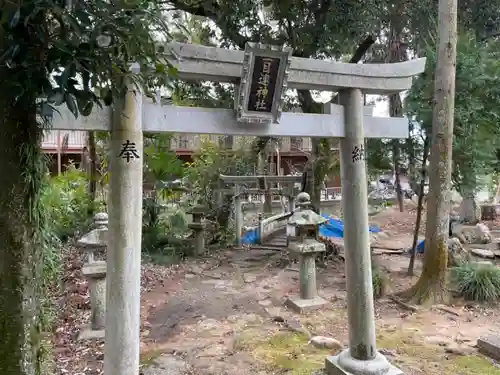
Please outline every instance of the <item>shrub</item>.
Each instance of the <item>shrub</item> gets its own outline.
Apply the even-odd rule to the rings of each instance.
[[[386,274],[378,267],[373,267],[372,270],[372,279],[373,291],[373,295],[375,299],[378,299],[385,295],[387,287],[388,282],[388,278]]]
[[[185,211],[177,205],[162,204],[156,196],[152,198],[145,198],[143,201],[143,215],[144,213],[142,233],[143,238],[142,245],[142,250],[156,263],[170,263],[175,260],[181,259],[190,254],[191,246],[191,241],[186,237],[189,233],[187,225],[187,219]],[[162,258],[168,258],[168,261]]]
[[[90,214],[92,210],[88,188],[88,181],[84,172],[71,165],[65,172],[58,176],[49,178],[42,192],[41,203],[46,211],[52,234],[64,241],[71,237],[78,232],[88,229],[92,219]]]
[[[464,263],[452,269],[452,281],[458,293],[466,299],[481,302],[496,302],[500,300],[500,269],[492,264],[470,263]]]
[[[219,178],[220,174],[229,175],[249,176],[254,175],[255,157],[246,145],[242,144],[240,149],[229,152],[213,142],[204,142],[198,152],[194,155],[193,162],[186,166],[185,177],[190,189],[190,205],[201,204],[207,208],[207,219],[211,224],[207,229],[207,246],[214,245],[221,248],[234,240],[234,228],[232,220],[233,213],[232,196],[219,197],[215,190],[222,188]]]

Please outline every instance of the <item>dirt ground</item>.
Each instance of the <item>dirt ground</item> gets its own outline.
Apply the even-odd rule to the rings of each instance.
[[[288,311],[283,305],[287,297],[298,293],[299,286],[297,265],[290,263],[283,252],[241,249],[221,252],[216,255],[184,264],[175,268],[144,267],[143,276],[141,343],[142,375],[270,375],[274,374],[309,375],[315,370],[323,367],[325,357],[333,353],[329,350],[316,348],[309,343],[309,337],[319,335],[335,338],[347,347],[347,314],[344,270],[342,261],[331,262],[325,267],[317,267],[319,294],[331,303],[315,313],[300,315]],[[414,311],[395,303],[389,297],[376,301],[377,348],[408,375],[432,374],[455,375],[500,375],[500,367],[489,359],[478,354],[475,345],[479,337],[490,332],[500,332],[500,311],[492,307],[477,306],[458,301],[451,307],[435,306],[431,308]],[[88,321],[88,299],[85,282],[80,276],[78,259],[73,255],[66,282],[68,287],[61,299],[61,311],[55,345],[57,374],[88,375],[102,374],[103,342],[79,343],[74,339],[79,326]],[[382,212],[372,219],[399,241],[411,244],[411,233],[416,214],[411,208],[402,214],[391,208]],[[416,281],[417,276],[410,278],[405,275],[409,257],[405,255],[379,255],[376,262],[388,273],[390,293],[404,289]],[[417,262],[417,274],[421,265]]]

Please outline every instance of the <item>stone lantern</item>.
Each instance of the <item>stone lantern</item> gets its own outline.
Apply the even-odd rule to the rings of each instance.
[[[287,300],[286,305],[293,310],[300,313],[315,310],[325,305],[327,301],[317,295],[315,259],[318,253],[326,251],[326,246],[318,240],[319,232],[319,225],[324,224],[327,220],[310,209],[310,197],[308,193],[303,192],[297,195],[297,209],[289,219],[288,225],[294,229],[292,234],[289,238],[289,250],[299,255],[300,295]]]
[[[206,208],[201,205],[197,205],[189,212],[192,216],[192,223],[188,224],[189,229],[193,230],[194,234],[194,249],[195,255],[200,255],[204,252],[205,248],[205,244],[204,235],[205,224],[204,220],[206,212]]]
[[[83,275],[87,278],[90,298],[91,310],[91,320],[90,327],[81,331],[78,337],[80,340],[105,338],[104,337],[106,306],[106,261],[102,260],[98,261],[95,260],[95,252],[106,252],[108,237],[108,215],[105,213],[97,213],[94,218],[94,229],[82,237],[77,243],[78,248],[88,256],[82,268]]]

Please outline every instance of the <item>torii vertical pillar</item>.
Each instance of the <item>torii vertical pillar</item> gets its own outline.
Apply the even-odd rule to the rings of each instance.
[[[142,111],[142,94],[132,82],[127,82],[128,91],[124,99],[118,101],[113,114],[111,134],[110,167],[109,216],[108,233],[109,237],[107,259],[107,298],[104,362],[104,375],[139,375],[140,317],[140,290],[141,256],[143,156]]]
[[[234,190],[234,199],[233,201],[234,207],[236,240],[236,246],[240,247],[242,243],[242,232],[244,219],[243,212],[243,207],[241,193],[241,189],[239,184],[236,184]]]
[[[342,205],[344,216],[345,265],[347,293],[349,348],[343,351],[339,355],[326,358],[326,371],[328,375],[402,375],[401,371],[389,363],[387,359],[376,350],[376,337],[369,234],[367,185],[364,140],[363,117],[363,96],[360,89],[346,89],[340,93],[341,103],[344,107],[345,125],[345,136],[340,142]],[[330,111],[330,104],[326,104],[325,111]]]

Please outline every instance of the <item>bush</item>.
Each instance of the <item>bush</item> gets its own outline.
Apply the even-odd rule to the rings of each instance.
[[[68,170],[56,177],[46,176],[41,189],[40,202],[43,219],[40,224],[39,238],[43,260],[43,286],[44,290],[41,297],[42,311],[41,322],[44,328],[48,328],[55,312],[52,308],[51,290],[57,288],[61,269],[62,255],[62,244],[77,233],[88,230],[92,220],[91,214],[92,210],[88,189],[88,181],[84,172],[71,165]]]
[[[466,299],[479,302],[498,302],[500,299],[500,269],[492,264],[468,263],[464,263],[452,269],[452,281],[458,293]]]
[[[42,192],[41,203],[46,210],[47,216],[52,234],[61,240],[65,241],[77,233],[87,230],[92,220],[90,213],[93,211],[91,206],[90,197],[88,191],[88,181],[84,172],[71,165],[67,171],[56,177],[49,178]]]
[[[254,175],[255,157],[246,145],[241,145],[240,149],[229,152],[213,142],[204,142],[201,148],[195,155],[192,163],[186,166],[185,177],[191,191],[189,201],[191,205],[201,204],[207,208],[207,219],[211,224],[207,230],[207,246],[214,245],[220,248],[234,242],[234,224],[231,220],[233,213],[232,197],[227,195],[220,201],[216,189],[225,188],[218,183],[220,174],[229,175],[249,176]]]
[[[388,278],[386,274],[378,267],[373,267],[372,270],[372,279],[373,291],[373,295],[375,299],[379,299],[385,295],[388,283]]]
[[[143,201],[143,215],[144,213],[142,233],[143,238],[142,245],[142,250],[150,256],[151,260],[157,263],[169,263],[183,258],[190,253],[192,247],[191,242],[187,237],[189,233],[187,225],[187,219],[186,214],[182,207],[175,205],[162,204],[156,196],[152,198],[145,198]]]

